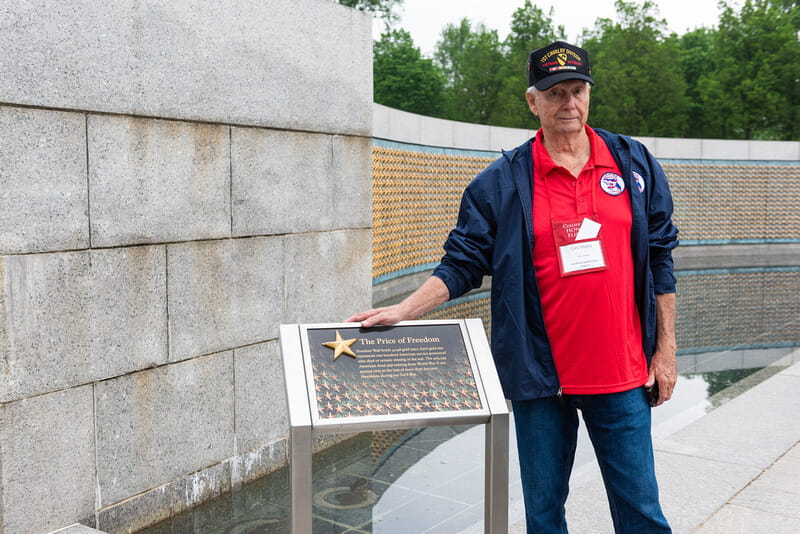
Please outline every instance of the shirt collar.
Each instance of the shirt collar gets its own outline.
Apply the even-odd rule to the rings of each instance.
[[[613,168],[617,165],[611,153],[606,147],[602,139],[589,125],[584,126],[590,141],[591,153],[589,161],[587,163],[586,168],[600,167],[607,168]],[[542,129],[539,129],[536,134],[533,148],[536,165],[537,174],[544,177],[553,170],[559,167],[552,159],[543,144],[543,134]]]

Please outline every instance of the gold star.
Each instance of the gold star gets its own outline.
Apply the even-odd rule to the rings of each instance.
[[[336,332],[336,341],[328,342],[323,343],[323,346],[330,348],[334,350],[334,361],[343,353],[355,358],[356,354],[349,347],[356,342],[357,338],[346,340],[343,339],[338,329]]]

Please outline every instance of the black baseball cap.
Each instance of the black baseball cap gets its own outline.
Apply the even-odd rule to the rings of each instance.
[[[540,90],[545,90],[560,82],[571,79],[580,79],[595,84],[591,76],[588,54],[584,49],[561,41],[556,41],[544,47],[531,52],[527,64],[528,85]]]

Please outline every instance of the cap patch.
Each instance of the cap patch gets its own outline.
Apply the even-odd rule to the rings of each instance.
[[[584,64],[579,54],[572,50],[563,47],[551,50],[542,56],[539,62],[539,68],[544,71],[550,73],[555,73],[563,71],[573,71],[583,67]]]

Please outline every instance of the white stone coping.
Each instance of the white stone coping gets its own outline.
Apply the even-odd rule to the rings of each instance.
[[[77,523],[52,532],[49,534],[105,534],[104,532],[81,524]]]
[[[534,135],[536,130],[517,129],[460,122],[429,117],[397,110],[375,103],[373,107],[373,122],[372,133],[375,138],[420,145],[472,150],[495,151],[514,148]],[[655,157],[665,159],[764,161],[800,161],[800,141],[761,141],[635,137],[645,144]]]

